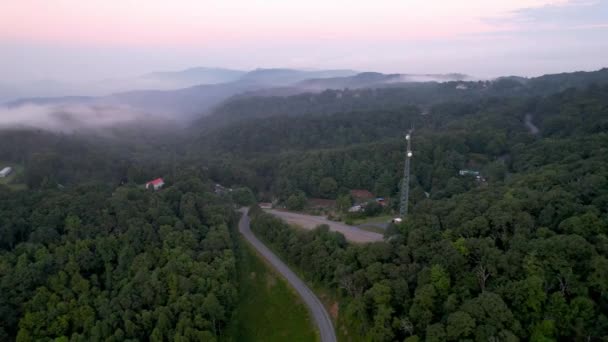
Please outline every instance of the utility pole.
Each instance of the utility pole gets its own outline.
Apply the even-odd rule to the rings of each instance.
[[[410,170],[410,160],[412,156],[411,145],[411,140],[412,136],[413,128],[406,134],[405,138],[407,142],[406,158],[405,159],[404,175],[402,183],[401,195],[400,210],[400,218],[404,221],[406,217],[408,212],[409,190]]]

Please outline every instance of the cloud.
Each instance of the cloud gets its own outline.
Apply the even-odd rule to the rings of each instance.
[[[498,26],[505,25],[510,29],[514,31],[533,30],[560,30],[583,29],[605,28],[608,24],[608,1],[573,0],[563,3],[553,4],[537,7],[522,8],[511,11],[508,15],[501,18],[488,18],[487,22],[496,22]]]
[[[28,104],[22,106],[9,108],[5,107],[0,107],[0,129],[24,128],[29,129],[38,129],[66,133],[101,130],[117,126],[130,124],[144,118],[144,115],[128,107],[122,106],[92,106],[71,104],[69,105],[32,105]]]

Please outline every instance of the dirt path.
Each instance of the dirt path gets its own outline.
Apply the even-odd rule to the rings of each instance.
[[[342,233],[348,241],[359,243],[365,243],[378,241],[382,241],[383,237],[381,234],[372,232],[366,231],[354,226],[350,226],[342,223],[328,220],[325,217],[308,215],[284,211],[272,209],[265,209],[265,211],[282,219],[291,224],[299,226],[305,229],[313,229],[322,224],[325,224],[329,226],[331,231],[336,231]]]

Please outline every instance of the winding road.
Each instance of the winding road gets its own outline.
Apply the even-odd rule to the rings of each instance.
[[[266,212],[276,216],[291,224],[307,229],[313,229],[320,225],[325,224],[329,226],[331,231],[336,231],[342,233],[348,241],[358,243],[366,243],[379,241],[383,241],[383,235],[378,233],[367,231],[357,227],[344,224],[340,222],[331,221],[321,216],[308,215],[273,209],[265,209]]]
[[[242,215],[239,224],[239,231],[250,244],[280,273],[297,292],[303,300],[312,316],[320,334],[321,342],[337,342],[332,322],[328,313],[323,305],[317,297],[295,273],[291,271],[285,263],[284,263],[253,234],[250,228],[250,222],[248,214],[248,209],[241,209]]]

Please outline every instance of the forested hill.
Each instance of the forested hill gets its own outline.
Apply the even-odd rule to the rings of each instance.
[[[0,340],[150,340],[213,341],[221,338],[237,305],[239,287],[234,242],[235,204],[250,204],[257,199],[288,205],[294,197],[304,207],[308,198],[335,200],[334,218],[345,218],[352,201],[349,190],[364,189],[386,198],[387,207],[377,209],[387,216],[397,215],[405,149],[404,133],[413,127],[409,215],[403,224],[388,226],[386,241],[363,246],[347,244],[343,237],[324,228],[309,232],[297,231],[253,208],[252,229],[289,263],[339,300],[338,327],[354,341],[489,341],[599,341],[608,336],[608,89],[605,69],[597,72],[554,75],[533,79],[505,78],[492,82],[431,83],[370,89],[332,91],[281,98],[246,98],[226,103],[224,122],[207,130],[195,125],[189,131],[157,130],[143,125],[117,134],[57,133],[19,129],[0,130],[0,166],[13,165],[16,173],[0,181]],[[144,191],[142,183],[161,176],[167,185],[159,192]],[[212,193],[216,182],[234,189],[227,198]],[[478,170],[484,181],[460,175],[459,170]]]
[[[448,82],[396,83],[372,89],[329,89],[319,93],[308,93],[283,97],[279,96],[257,97],[238,96],[226,101],[215,109],[213,114],[198,121],[194,126],[194,133],[212,130],[217,127],[245,119],[271,117],[282,115],[287,116],[331,114],[342,112],[378,110],[394,110],[410,105],[420,106],[423,110],[431,105],[446,102],[475,102],[481,99],[492,97],[519,97],[544,96],[563,91],[569,88],[584,88],[592,84],[608,84],[608,68],[597,71],[555,74],[532,78],[512,77],[504,77],[491,81],[468,81]]]
[[[260,191],[277,191],[282,195],[300,189],[312,196],[320,196],[319,184],[323,178],[332,178],[338,184],[334,192],[341,187],[349,189],[366,188],[385,196],[396,195],[403,161],[403,134],[414,125],[415,131],[413,172],[416,179],[413,193],[421,195],[425,192],[438,195],[444,193],[446,184],[451,184],[453,189],[464,189],[468,187],[466,180],[457,175],[460,169],[471,168],[479,170],[493,181],[499,181],[515,171],[518,161],[534,144],[568,146],[568,141],[576,142],[593,135],[605,133],[608,128],[608,86],[591,86],[584,89],[572,89],[544,97],[518,98],[492,98],[470,103],[445,103],[432,106],[424,115],[418,108],[411,107],[390,111],[385,110],[343,113],[331,115],[304,115],[293,118],[278,116],[267,119],[252,119],[229,125],[192,142],[189,149],[207,158],[212,176],[226,183],[246,183]],[[532,133],[526,123],[526,117],[540,129],[537,134]],[[549,158],[546,151],[536,159]],[[559,150],[549,154],[559,155]]]
[[[132,186],[113,188],[102,185],[80,186],[62,190],[53,189],[38,191],[10,191],[0,185],[0,340],[34,341],[43,340],[99,341],[147,340],[154,341],[214,341],[221,334],[236,306],[238,291],[235,256],[233,250],[235,216],[232,205],[210,193],[213,184],[201,180],[200,175],[181,176],[179,181],[156,193]]]
[[[341,236],[322,227],[314,231],[297,230],[267,214],[253,209],[252,230],[265,239],[282,257],[319,285],[336,292],[340,302],[340,327],[355,341],[490,341],[602,341],[608,334],[608,85],[567,90],[543,97],[489,99],[470,105],[443,104],[433,107],[427,115],[413,116],[408,110],[391,112],[397,119],[389,120],[382,111],[353,115],[351,127],[344,118],[334,130],[307,125],[313,136],[323,131],[323,144],[296,133],[302,124],[291,126],[274,117],[265,125],[250,121],[247,128],[232,135],[233,140],[246,139],[247,148],[232,144],[212,174],[248,182],[286,202],[295,194],[341,200],[352,189],[368,189],[381,196],[392,197],[393,209],[397,209],[399,180],[402,175],[404,143],[398,132],[408,128],[408,116],[417,123],[412,142],[413,147],[410,213],[405,223],[389,228],[386,242],[362,246],[348,244]],[[351,134],[366,125],[372,133],[382,125],[372,123],[377,115],[378,121],[391,122],[395,136],[368,138]],[[457,174],[462,168],[480,170],[487,182],[480,182]],[[267,134],[279,132],[280,147],[266,145]],[[525,116],[530,116],[540,132],[532,132],[525,124]],[[346,145],[342,139],[352,139],[357,145]],[[329,139],[335,147],[326,148]],[[270,130],[274,122],[280,129]]]

